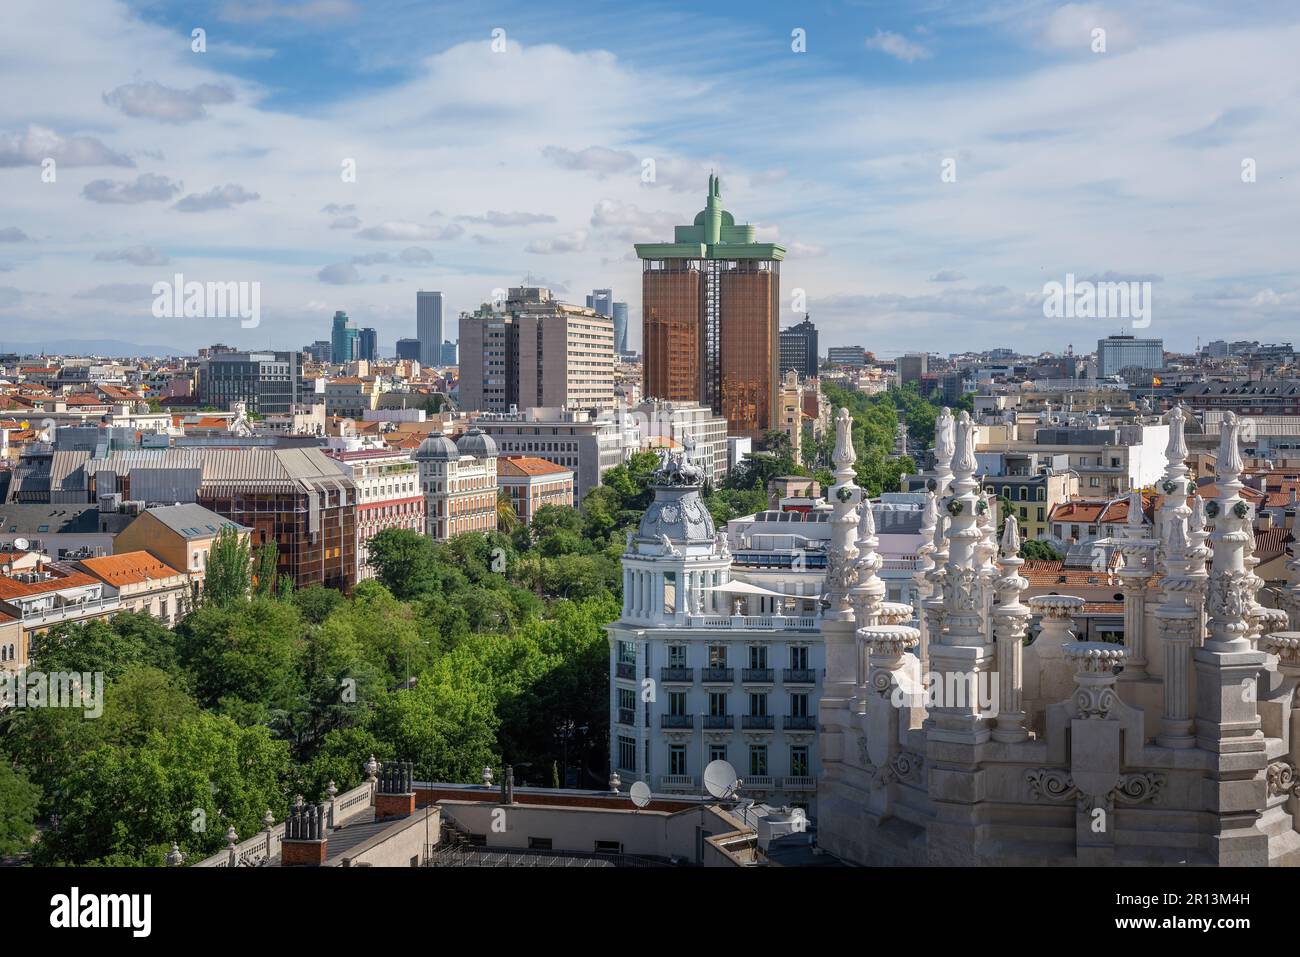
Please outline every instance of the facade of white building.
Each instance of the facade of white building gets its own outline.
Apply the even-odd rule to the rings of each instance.
[[[417,464],[424,505],[425,531],[430,537],[442,541],[461,533],[474,531],[487,532],[496,530],[498,485],[497,471],[498,449],[492,438],[477,429],[470,429],[455,442],[443,435],[432,435],[423,441],[413,456]]]
[[[728,760],[743,781],[743,797],[808,807],[815,806],[817,702],[824,665],[815,598],[791,599],[735,576],[726,534],[718,532],[699,495],[703,470],[667,452],[655,486],[655,497],[623,556],[624,602],[622,617],[607,627],[610,645],[611,767],[626,782],[642,779],[656,792],[702,793],[702,771],[712,760]]]

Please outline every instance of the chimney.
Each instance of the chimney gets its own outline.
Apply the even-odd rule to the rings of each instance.
[[[285,829],[281,847],[281,866],[322,866],[327,858],[327,836],[324,804],[295,806],[285,821]]]
[[[376,821],[409,817],[415,813],[415,794],[413,786],[413,766],[411,762],[384,762],[380,769],[377,789],[374,802]]]

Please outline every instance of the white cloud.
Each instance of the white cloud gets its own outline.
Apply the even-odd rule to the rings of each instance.
[[[70,167],[105,165],[131,167],[136,164],[128,157],[112,150],[97,138],[86,136],[65,137],[45,127],[30,124],[25,131],[0,134],[0,167],[41,165],[46,158],[54,159],[58,165]]]
[[[259,193],[246,191],[240,184],[228,184],[218,187],[214,187],[205,194],[189,194],[177,202],[174,208],[184,212],[203,212],[221,209],[227,209],[239,204],[255,201],[261,197]]]
[[[560,146],[548,145],[542,149],[542,156],[562,169],[594,172],[601,176],[630,172],[638,168],[638,158],[632,153],[599,146],[590,146],[578,151],[574,151]]]
[[[130,117],[155,119],[165,123],[182,124],[208,117],[206,106],[233,102],[235,97],[232,91],[226,87],[214,84],[201,84],[188,90],[168,87],[153,81],[145,81],[121,86],[103,95],[104,102],[119,109],[123,114]]]
[[[533,240],[525,248],[526,252],[542,255],[550,255],[568,253],[581,252],[586,249],[587,233],[584,229],[546,239]]]
[[[338,285],[358,283],[362,281],[359,271],[350,263],[336,263],[325,266],[316,275],[321,282]]]
[[[868,49],[884,53],[906,63],[911,63],[919,59],[929,58],[932,54],[924,47],[911,41],[899,34],[877,28],[875,35],[866,39],[865,44]]]
[[[443,227],[423,225],[405,221],[385,221],[377,226],[361,230],[356,235],[360,238],[371,240],[388,241],[394,240],[401,241],[443,241],[456,239],[464,233],[463,227],[453,224]]]
[[[19,242],[28,241],[30,238],[24,231],[16,227],[4,227],[0,229],[0,242]]]
[[[183,190],[183,183],[174,182],[164,175],[146,173],[140,175],[132,182],[115,181],[104,179],[91,181],[83,187],[82,194],[85,198],[97,203],[110,204],[137,204],[152,201],[167,201]]]
[[[302,0],[298,2],[280,2],[276,0],[229,0],[218,9],[221,20],[240,23],[255,23],[275,19],[282,19],[309,23],[317,21],[350,17],[358,11],[351,0]]]
[[[151,285],[145,284],[123,283],[108,283],[77,292],[73,298],[85,300],[99,300],[122,304],[129,304],[133,303],[148,304],[152,302]]]
[[[108,262],[117,262],[122,261],[141,266],[154,266],[167,264],[170,260],[165,254],[151,246],[145,245],[138,245],[116,250],[101,251],[94,256],[95,261]]]
[[[482,216],[474,215],[461,215],[456,218],[462,221],[478,223],[496,227],[509,227],[556,222],[556,217],[546,214],[517,211],[511,212],[502,212],[494,210],[490,210]]]

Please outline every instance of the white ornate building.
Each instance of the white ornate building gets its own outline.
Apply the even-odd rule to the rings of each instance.
[[[850,862],[911,865],[1300,865],[1295,768],[1300,757],[1294,708],[1300,672],[1300,630],[1300,591],[1300,569],[1294,561],[1284,611],[1258,605],[1250,506],[1241,499],[1240,420],[1226,416],[1218,455],[1217,498],[1203,507],[1189,485],[1181,409],[1171,414],[1161,508],[1152,531],[1135,522],[1122,538],[1123,644],[1074,642],[1071,627],[1083,599],[1049,594],[1023,602],[1017,522],[1011,515],[998,542],[996,504],[983,496],[976,476],[975,429],[965,412],[956,422],[946,409],[936,426],[936,480],[925,510],[932,537],[918,572],[918,628],[883,604],[871,529],[859,529],[850,418],[843,409],[837,417],[833,535],[827,579],[829,607],[822,620],[827,670],[819,710],[818,842],[824,849]]]
[[[713,759],[729,760],[743,780],[745,797],[813,808],[817,776],[816,713],[824,664],[818,622],[818,595],[791,597],[732,576],[732,554],[700,498],[703,471],[678,454],[665,451],[655,487],[655,497],[623,554],[624,600],[622,616],[610,625],[611,767],[623,781],[645,780],[656,792],[702,793],[702,770]]]

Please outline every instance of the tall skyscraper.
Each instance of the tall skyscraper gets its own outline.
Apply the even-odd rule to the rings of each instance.
[[[421,343],[420,363],[425,366],[435,366],[439,364],[441,344],[444,340],[444,306],[443,293],[439,291],[418,291],[417,296],[417,337]]]
[[[628,302],[617,301],[612,304],[615,338],[615,353],[626,353],[628,349]]]
[[[349,318],[344,311],[338,310],[333,317],[331,335],[331,362],[337,364],[347,363],[358,357],[359,345],[359,331],[351,325]]]
[[[511,287],[503,311],[497,312],[490,305],[460,317],[460,403],[466,411],[505,412],[513,405],[519,408],[554,407],[570,409],[608,409],[613,407],[614,364],[612,320],[590,309],[558,302],[545,287]]]
[[[591,294],[586,297],[586,307],[612,319],[612,306],[613,302],[611,289],[594,289]]]
[[[728,419],[730,434],[758,439],[779,420],[779,270],[786,250],[778,244],[756,242],[754,225],[736,225],[733,215],[722,207],[718,177],[710,175],[706,206],[689,225],[678,225],[672,242],[635,244],[643,266],[643,324],[644,394],[648,398],[703,402]]]
[[[359,330],[358,341],[358,352],[356,358],[373,362],[378,359],[377,331],[371,327],[365,327]]]
[[[420,343],[418,339],[410,338],[400,338],[396,344],[396,354],[398,359],[420,361]]]
[[[809,317],[805,315],[804,321],[780,332],[780,372],[783,376],[788,370],[794,370],[801,380],[817,375],[818,367],[818,335],[816,326],[812,324]]]

